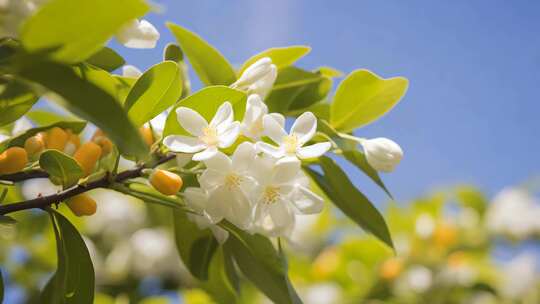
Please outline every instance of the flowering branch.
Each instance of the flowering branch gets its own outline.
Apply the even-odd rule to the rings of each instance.
[[[143,164],[133,169],[124,171],[120,173],[113,178],[108,174],[97,180],[84,184],[79,184],[73,187],[52,195],[38,197],[30,200],[0,206],[0,215],[4,215],[10,213],[18,211],[36,208],[44,208],[85,192],[98,188],[107,188],[115,183],[119,183],[126,180],[142,176],[143,169],[155,167],[175,158],[175,154],[168,154],[149,164]],[[39,176],[35,175],[38,177],[43,177],[43,175]],[[28,178],[20,179],[18,180],[23,180]],[[26,176],[21,175],[21,178]]]
[[[3,181],[7,181],[15,183],[15,182],[19,182],[35,178],[44,178],[49,177],[48,173],[42,170],[38,169],[30,169],[32,170],[23,171],[11,174],[0,175],[0,180]]]

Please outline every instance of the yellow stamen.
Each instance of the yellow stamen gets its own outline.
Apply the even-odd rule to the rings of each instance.
[[[283,140],[283,144],[286,153],[295,153],[297,149],[298,145],[298,139],[296,135],[292,134],[291,135],[285,136]]]
[[[239,187],[241,182],[243,178],[240,176],[234,173],[231,173],[225,177],[225,183],[226,187],[230,190],[234,188]]]
[[[266,204],[271,204],[276,203],[280,196],[279,192],[279,188],[274,186],[267,186],[264,191],[263,196],[263,202]]]
[[[209,126],[203,129],[203,135],[200,136],[199,139],[209,146],[215,146],[218,142],[219,140],[217,130],[214,128]]]

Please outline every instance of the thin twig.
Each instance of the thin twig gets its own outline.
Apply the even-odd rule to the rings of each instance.
[[[79,184],[71,188],[62,191],[56,194],[46,196],[42,196],[37,198],[25,201],[3,205],[0,205],[0,215],[4,215],[10,213],[18,211],[36,208],[40,208],[42,209],[56,203],[61,202],[69,198],[96,188],[107,188],[112,184],[122,182],[129,179],[140,177],[143,169],[148,168],[155,167],[168,161],[174,159],[175,155],[173,153],[160,158],[149,165],[148,164],[144,164],[133,169],[121,172],[112,179],[107,175],[97,180],[89,182],[85,184]],[[42,175],[38,177],[43,177]]]

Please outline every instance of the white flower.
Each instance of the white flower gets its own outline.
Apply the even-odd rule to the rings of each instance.
[[[254,146],[248,142],[244,142],[236,149],[231,158],[224,154],[219,152],[213,157],[204,161],[207,168],[202,174],[199,179],[200,187],[209,192],[209,199],[207,204],[205,210],[211,217],[218,221],[225,218],[235,225],[243,229],[247,228],[251,222],[252,207],[248,197],[256,185],[255,180],[251,178],[249,169],[253,164],[256,152]]]
[[[123,77],[136,78],[140,77],[142,74],[142,72],[136,67],[132,65],[124,65],[122,68],[122,75]]]
[[[535,256],[529,253],[522,253],[522,254],[512,259],[503,269],[503,281],[500,286],[501,292],[505,297],[516,299],[525,295],[529,291],[533,290],[538,278]]]
[[[264,129],[263,126],[263,118],[268,112],[268,108],[259,95],[255,94],[251,94],[248,98],[246,107],[246,111],[243,120],[241,124],[241,131],[243,135],[256,141],[260,139],[263,134]],[[269,114],[274,118],[279,125],[283,127],[285,123],[285,119],[282,114],[276,113]]]
[[[205,210],[206,206],[208,205],[208,201],[209,197],[207,192],[201,188],[189,187],[184,192],[184,196],[186,200],[187,205],[199,214],[188,213],[187,215],[188,219],[195,223],[200,229],[204,229],[209,228],[212,232],[214,236],[221,245],[227,240],[229,233],[225,230],[217,225],[216,224],[219,220],[209,215]]]
[[[391,140],[386,138],[375,138],[373,139],[365,139],[360,142],[363,147],[367,161],[375,170],[385,172],[392,172],[399,163],[403,156],[403,152],[401,148],[398,144]]]
[[[129,48],[146,49],[155,47],[160,37],[160,35],[156,28],[150,23],[146,20],[140,20],[134,19],[122,27],[116,35],[116,38],[120,43]]]
[[[295,213],[304,214],[313,214],[321,212],[323,205],[323,200],[307,188],[309,182],[300,169],[300,161],[291,157],[278,160],[265,156],[261,157],[257,157],[254,165],[251,169],[251,175],[257,180],[257,186],[251,194],[251,200],[255,204],[254,215],[255,226],[251,230],[271,236],[287,236],[291,233],[295,223]]]
[[[217,154],[219,148],[226,148],[232,145],[236,140],[240,131],[240,126],[239,122],[233,122],[233,111],[230,102],[225,102],[220,106],[210,124],[198,113],[191,109],[184,107],[179,107],[176,111],[178,120],[180,124],[186,131],[194,136],[175,135],[167,136],[163,142],[171,151],[185,153],[196,153],[193,157],[193,161],[200,161],[208,159]]]
[[[258,94],[263,99],[270,92],[277,77],[277,67],[272,62],[271,58],[265,57],[258,60],[247,68],[236,82],[231,85],[231,87],[246,90],[251,94]]]
[[[309,112],[305,112],[299,117],[296,120],[292,126],[289,134],[286,133],[284,129],[272,116],[268,115],[264,116],[263,121],[264,133],[280,146],[277,147],[263,142],[257,143],[257,147],[263,152],[273,157],[278,158],[289,156],[293,156],[302,159],[316,158],[327,152],[331,147],[330,142],[317,143],[309,146],[303,147],[315,134],[317,127],[317,120],[313,113]]]
[[[31,1],[25,0],[2,0],[0,3],[0,36],[8,36],[12,37],[17,38],[19,34],[19,30],[21,26],[26,20],[29,17],[36,11],[37,5]]]
[[[432,236],[435,229],[435,223],[433,217],[427,213],[421,213],[417,218],[415,222],[415,231],[418,236],[423,239],[426,239],[431,237]]]
[[[410,270],[408,270],[405,276],[408,287],[415,292],[422,293],[429,289],[432,285],[433,281],[433,276],[431,270],[424,266],[416,265],[417,266],[412,266]]]

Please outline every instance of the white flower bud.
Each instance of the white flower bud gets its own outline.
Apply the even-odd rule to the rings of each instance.
[[[134,19],[123,27],[116,35],[116,38],[120,43],[129,48],[146,49],[155,47],[160,35],[156,28],[152,24],[145,20],[140,20]]]
[[[398,144],[391,140],[386,138],[375,138],[361,141],[361,145],[362,145],[368,162],[375,170],[385,172],[392,172],[399,163],[403,156],[403,152],[401,148]]]
[[[263,101],[265,98],[270,92],[271,91],[275,81],[277,77],[277,68],[273,63],[270,67],[270,71],[262,78],[256,82],[249,86],[248,90],[250,94],[255,94],[259,95]]]
[[[124,65],[122,68],[122,75],[123,77],[136,78],[140,77],[142,74],[142,72],[136,67],[132,65]]]
[[[265,57],[258,60],[252,64],[246,69],[245,69],[240,78],[231,86],[235,88],[246,89],[272,72],[272,66],[273,66],[271,58]]]

